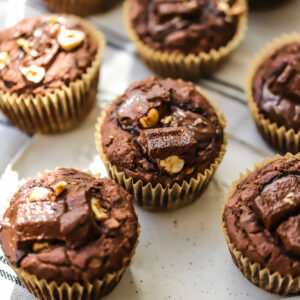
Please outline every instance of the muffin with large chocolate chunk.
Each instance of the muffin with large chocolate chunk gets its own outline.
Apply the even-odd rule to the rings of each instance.
[[[72,169],[60,168],[33,179],[28,180],[13,196],[1,222],[0,233],[0,240],[4,254],[24,285],[38,298],[47,299],[56,299],[58,294],[64,295],[61,299],[73,299],[76,293],[76,299],[98,299],[111,291],[118,282],[129,264],[137,243],[139,229],[131,195],[114,182],[108,179],[99,179],[87,173]]]
[[[300,85],[300,34],[291,34],[293,35],[284,36],[276,40],[258,55],[249,72],[246,90],[249,107],[252,113],[257,126],[264,138],[275,148],[283,152],[290,152],[297,153],[300,149]]]
[[[137,47],[138,52],[152,70],[163,76],[168,76],[177,78],[196,79],[204,73],[209,73],[224,60],[233,49],[237,47],[243,36],[246,25],[246,12],[247,8],[246,1],[242,0],[171,0],[127,0],[125,9],[126,15],[126,22],[129,34],[133,42]]]
[[[179,80],[148,78],[130,85],[123,95],[119,96],[107,110],[104,116],[100,117],[97,125],[96,136],[97,148],[109,171],[110,175],[129,191],[133,193],[135,201],[144,207],[150,209],[171,209],[190,203],[199,195],[213,175],[225,152],[225,139],[223,130],[225,125],[225,121],[223,115],[218,116],[214,108],[200,91],[190,83]]]
[[[28,132],[54,132],[69,129],[75,125],[85,117],[95,103],[101,61],[105,43],[104,37],[96,28],[79,18],[60,15],[45,15],[40,17],[26,19],[0,33],[0,107],[11,123]]]
[[[286,157],[278,157],[274,160],[268,159],[256,166],[254,171],[248,171],[247,177],[241,176],[240,180],[236,182],[226,202],[223,214],[223,228],[230,252],[234,261],[243,274],[253,283],[269,292],[280,294],[300,294],[300,160],[300,156],[287,155]]]

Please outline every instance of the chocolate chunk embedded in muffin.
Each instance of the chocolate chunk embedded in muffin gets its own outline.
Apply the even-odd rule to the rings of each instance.
[[[258,168],[252,172],[236,186],[235,190],[226,203],[223,214],[224,227],[228,240],[230,250],[237,261],[237,265],[242,265],[241,270],[252,282],[271,292],[280,293],[299,293],[300,287],[297,283],[297,278],[300,274],[300,235],[299,231],[300,223],[300,160],[294,157],[276,159]],[[259,270],[265,271],[256,271],[255,262],[260,264]],[[272,276],[277,271],[280,275]],[[251,270],[251,276],[249,275],[247,270]],[[236,254],[238,250],[242,255]],[[249,264],[245,258],[249,259]],[[278,276],[283,277],[278,280]],[[268,285],[263,284],[268,281]]]
[[[140,39],[154,49],[171,52],[175,51],[187,54],[192,53],[197,54],[200,52],[208,52],[212,49],[219,49],[221,46],[225,46],[233,37],[237,31],[238,16],[244,9],[237,0],[228,1],[212,0],[198,1],[200,0],[176,1],[169,1],[153,0],[149,1],[143,0],[130,0],[130,5],[131,9],[130,14],[131,21]]]
[[[118,171],[123,171],[128,176],[146,183],[150,182],[154,185],[160,183],[164,186],[186,181],[207,169],[218,156],[223,140],[223,128],[214,109],[203,95],[190,83],[168,79],[164,80],[149,78],[131,85],[122,96],[118,97],[107,111],[105,123],[101,130],[102,136],[102,146],[109,162],[117,167]]]
[[[132,202],[132,198],[125,190],[109,179],[98,179],[86,173],[73,169],[59,168],[52,172],[46,173],[40,177],[28,180],[14,195],[1,223],[0,240],[5,256],[18,273],[24,271],[32,275],[36,275],[39,280],[45,279],[49,282],[54,281],[57,285],[78,283],[83,286],[88,283],[92,284],[97,280],[106,280],[107,274],[123,273],[131,260],[138,236],[138,223]],[[115,275],[111,275],[110,280],[115,283]]]
[[[275,122],[279,126],[283,126],[287,129],[291,128],[298,132],[300,128],[300,68],[300,42],[296,42],[281,46],[275,50],[266,58],[257,71],[252,84],[253,92],[253,96],[261,113],[272,122]]]
[[[30,95],[44,94],[55,90],[69,84],[82,76],[82,75],[91,64],[97,51],[97,43],[85,29],[74,21],[63,16],[55,15],[47,15],[37,18],[33,18],[25,19],[14,26],[3,31],[0,35],[0,53],[2,57],[0,71],[0,89],[6,92]]]

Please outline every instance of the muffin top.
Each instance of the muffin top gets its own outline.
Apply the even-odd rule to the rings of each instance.
[[[196,176],[199,172],[203,173],[214,162],[218,155],[223,141],[223,128],[213,107],[193,84],[179,80],[148,78],[130,85],[123,95],[119,96],[107,110],[105,119],[101,129],[103,150],[109,162],[117,167],[118,171],[123,171],[128,177],[132,177],[136,180],[141,180],[145,183],[150,182],[154,184],[160,183],[164,186],[182,182]]]
[[[83,27],[71,20],[61,15],[45,15],[38,18],[32,18],[26,19],[0,33],[0,89],[6,92],[29,95],[44,94],[47,92],[52,92],[56,89],[69,84],[73,81],[80,78],[82,75],[91,64],[97,51],[97,43]]]
[[[223,218],[228,235],[234,246],[253,262],[260,263],[263,267],[267,267],[273,272],[277,271],[283,276],[287,274],[291,274],[295,277],[300,275],[300,164],[300,160],[295,158],[281,158],[273,161],[248,176],[238,185],[234,194],[226,203]]]
[[[258,106],[259,110],[265,117],[281,126],[284,126],[288,129],[292,128],[297,131],[300,130],[300,42],[298,43],[294,42],[283,46],[277,49],[270,55],[266,58],[258,69],[253,80],[252,85],[253,97]]]
[[[34,179],[28,180],[14,195],[1,223],[0,234],[0,240],[5,255],[10,263],[25,270],[41,279],[72,283],[76,281],[91,281],[95,279],[101,279],[105,274],[115,272],[128,265],[138,235],[137,230],[138,224],[131,197],[125,190],[109,179],[98,179],[86,173],[73,169],[60,168]]]
[[[208,52],[212,49],[218,49],[228,43],[236,33],[238,21],[238,16],[246,10],[238,0],[138,0],[129,0],[130,6],[130,20],[137,34],[141,40],[155,50],[184,53],[184,54],[204,52]]]

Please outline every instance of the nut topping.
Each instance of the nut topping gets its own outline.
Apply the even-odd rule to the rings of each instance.
[[[294,205],[293,196],[294,198],[294,193],[288,193],[284,199],[283,200],[283,201],[292,205],[293,203]]]
[[[145,116],[140,118],[139,121],[143,128],[150,128],[155,126],[158,122],[159,118],[159,114],[156,108],[151,108],[148,112],[147,116]]]
[[[88,268],[96,268],[100,267],[101,263],[101,260],[98,258],[92,258],[89,262],[88,264]]]
[[[91,201],[91,207],[97,221],[103,221],[107,219],[108,219],[108,217],[107,213],[105,213],[103,209],[100,205],[100,201],[98,199],[94,198],[92,198]]]
[[[34,187],[30,194],[29,193],[29,198],[28,198],[30,202],[37,201],[50,200],[50,192],[47,188],[41,187]]]
[[[10,61],[9,56],[7,52],[0,52],[0,70],[4,69],[9,62]]]
[[[58,35],[57,40],[61,47],[65,50],[71,50],[79,46],[83,41],[85,37],[85,36],[84,32],[77,30],[62,29]]]
[[[165,159],[160,161],[160,166],[164,168],[166,172],[170,174],[171,175],[176,174],[180,172],[184,166],[184,160],[175,155],[171,155]]]
[[[43,242],[45,243],[34,243],[32,247],[32,249],[34,252],[38,252],[49,247],[49,243],[47,242]]]
[[[29,41],[23,38],[19,38],[17,41],[17,45],[22,48],[25,53],[28,53],[33,46],[33,42],[31,41]]]
[[[184,172],[188,175],[194,172],[195,167],[190,167],[192,168],[189,168]]]
[[[40,67],[32,65],[33,66],[25,67],[21,67],[20,70],[23,76],[29,81],[34,82],[32,83],[37,83],[41,82],[44,78],[45,74],[45,69],[42,67]]]
[[[62,181],[58,183],[53,187],[55,195],[57,196],[61,194],[66,188],[67,187],[67,183],[64,181]]]
[[[161,120],[161,123],[164,124],[168,124],[172,121],[173,117],[171,116],[167,116]]]

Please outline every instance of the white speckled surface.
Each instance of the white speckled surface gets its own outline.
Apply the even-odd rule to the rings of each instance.
[[[258,299],[280,299],[280,297],[269,294],[255,287],[242,276],[231,260],[220,226],[220,214],[228,186],[247,168],[251,168],[254,162],[262,161],[266,156],[274,156],[275,152],[269,148],[256,131],[245,102],[245,97],[242,89],[247,68],[254,54],[268,41],[284,32],[300,30],[299,12],[300,1],[292,0],[284,5],[268,12],[251,13],[249,28],[246,39],[224,67],[210,79],[206,79],[199,82],[211,99],[215,100],[218,108],[225,112],[228,122],[227,130],[231,134],[226,155],[214,179],[200,199],[191,206],[169,213],[154,213],[146,212],[138,208],[142,229],[141,240],[132,264],[119,285],[106,299],[111,300],[129,299],[134,300],[177,299],[191,300],[204,299]],[[95,109],[87,120],[76,130],[63,134],[47,136],[37,135],[30,139],[12,127],[0,123],[0,172],[21,146],[28,141],[27,145],[7,167],[0,182],[2,204],[16,186],[18,180],[33,176],[38,172],[60,166],[78,167],[82,169],[89,169],[106,175],[104,168],[96,153],[94,142],[94,124],[100,109]],[[128,41],[122,24],[121,7],[109,13],[92,17],[92,22],[100,27],[107,35],[108,43],[101,75],[98,99],[102,107],[117,94],[122,93],[129,83],[152,74],[135,55],[132,45]],[[1,299],[34,299],[23,289],[0,276],[1,293]],[[37,15],[46,10],[38,0],[20,1],[22,10],[15,14],[15,19],[20,18],[24,15]],[[0,1],[0,16],[8,25],[12,20],[5,16],[8,8],[11,14],[16,8],[16,1]],[[5,271],[11,273],[10,268],[0,260],[0,275]]]

